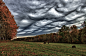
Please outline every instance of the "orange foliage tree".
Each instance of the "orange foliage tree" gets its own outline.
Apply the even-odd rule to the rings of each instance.
[[[0,37],[7,40],[8,39],[10,39],[16,37],[17,31],[16,29],[18,29],[18,27],[13,17],[15,16],[11,15],[11,13],[5,4],[2,0],[0,0],[0,26],[1,24],[0,30],[1,34],[0,32]],[[3,32],[3,33],[2,34],[2,32]]]

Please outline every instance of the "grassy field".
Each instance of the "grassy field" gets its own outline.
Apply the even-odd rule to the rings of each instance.
[[[43,42],[30,42],[18,41],[15,41],[11,42],[0,42],[0,56],[86,56],[86,44],[74,44],[60,43],[55,43],[43,44]],[[76,47],[77,48],[72,48],[72,45],[75,45]]]

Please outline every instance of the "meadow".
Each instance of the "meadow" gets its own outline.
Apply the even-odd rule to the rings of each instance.
[[[44,44],[43,42],[32,42],[18,41],[12,41],[4,42],[6,41],[1,41],[0,44],[0,56],[86,56],[86,44],[75,44],[61,43],[51,43],[47,44],[49,43]],[[72,45],[75,45],[76,47],[77,48],[72,48]]]

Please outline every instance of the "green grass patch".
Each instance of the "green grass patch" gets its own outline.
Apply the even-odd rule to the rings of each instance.
[[[43,44],[43,42],[30,42],[18,41],[14,41],[12,42],[4,42],[6,43],[2,42],[0,44],[0,56],[82,56],[82,55],[86,56],[86,44],[75,44],[61,43],[55,43]],[[76,47],[77,48],[72,48],[72,45],[75,45]]]

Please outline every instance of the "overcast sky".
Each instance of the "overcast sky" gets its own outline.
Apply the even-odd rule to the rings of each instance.
[[[17,30],[18,31],[17,36],[24,36],[33,35],[37,35],[49,33],[57,32],[58,30],[59,29],[63,26],[61,25],[65,25],[71,27],[69,26],[76,25],[79,29],[81,25],[81,24],[85,19],[86,21],[86,0],[3,0],[8,8],[12,14],[13,16],[14,14],[14,18],[16,22],[19,27]]]

